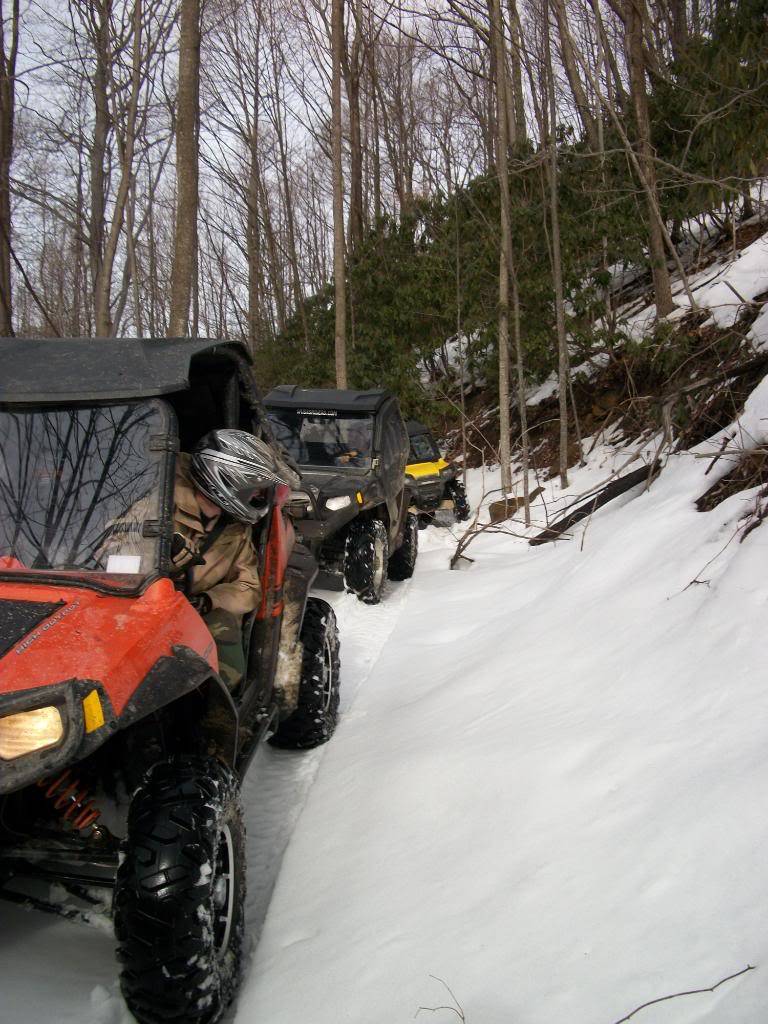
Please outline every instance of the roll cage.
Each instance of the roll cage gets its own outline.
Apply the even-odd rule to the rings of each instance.
[[[160,575],[169,575],[174,461],[177,451],[191,450],[199,438],[215,428],[241,428],[272,443],[272,434],[251,369],[252,360],[245,346],[234,342],[223,343],[207,339],[0,339],[0,360],[4,370],[0,385],[0,411],[18,432],[18,424],[39,420],[49,426],[65,419],[69,424],[107,422],[116,410],[153,408],[159,420],[146,440],[147,458],[161,467],[157,487],[160,496],[151,514],[142,518],[141,537],[157,545],[155,564],[148,573],[98,572],[98,565],[79,565],[69,569],[43,564],[38,569],[15,558],[11,550],[0,550],[0,579],[18,579],[20,572],[34,573],[36,579],[80,585],[111,593],[137,594]],[[130,569],[134,563],[114,561],[112,566]]]

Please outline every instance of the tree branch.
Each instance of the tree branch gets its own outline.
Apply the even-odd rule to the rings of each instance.
[[[641,1010],[655,1004],[690,995],[708,993],[714,992],[715,990],[726,982],[734,979],[752,970],[757,969],[752,965],[748,965],[741,970],[722,979],[712,986],[707,988],[685,991],[672,994],[649,1001],[637,1007],[625,1016],[614,1022],[614,1024],[623,1024],[630,1019]]]

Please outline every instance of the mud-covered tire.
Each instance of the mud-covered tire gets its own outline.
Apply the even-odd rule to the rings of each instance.
[[[469,519],[471,510],[464,485],[460,480],[456,479],[451,482],[450,491],[454,504],[454,514],[457,522],[463,522]]]
[[[335,730],[338,718],[340,666],[339,661],[339,634],[334,611],[326,601],[309,597],[300,636],[303,647],[303,659],[297,707],[289,717],[280,725],[270,741],[276,747],[287,749],[311,749],[328,741]]]
[[[375,604],[380,602],[387,571],[389,552],[388,534],[384,523],[376,519],[355,519],[350,526],[345,543],[344,562],[344,584],[347,591],[356,594],[361,601],[368,604]]]
[[[397,581],[409,579],[413,574],[418,552],[418,538],[419,528],[417,515],[408,512],[404,529],[402,544],[390,557],[388,565],[388,575],[390,579]]]
[[[214,1024],[234,997],[239,981],[243,941],[245,885],[245,837],[237,779],[233,772],[213,757],[192,757],[161,762],[149,771],[131,802],[115,887],[114,914],[123,996],[139,1024],[157,1024],[168,1021],[189,1024]]]

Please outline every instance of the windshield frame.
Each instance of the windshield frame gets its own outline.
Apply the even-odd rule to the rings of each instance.
[[[158,465],[156,486],[157,502],[157,518],[146,519],[151,531],[141,535],[155,542],[153,564],[144,572],[127,574],[96,569],[18,568],[0,567],[0,581],[6,582],[74,587],[80,587],[111,595],[135,596],[143,592],[157,580],[171,575],[171,548],[175,454],[179,450],[178,427],[174,410],[170,403],[159,398],[150,397],[136,399],[43,404],[37,403],[0,403],[0,413],[41,414],[82,410],[148,406],[160,417],[157,430],[152,430],[147,439],[147,458]]]

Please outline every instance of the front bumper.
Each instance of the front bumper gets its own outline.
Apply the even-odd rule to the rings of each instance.
[[[410,506],[418,512],[433,512],[442,506],[453,508],[453,502],[448,493],[447,485],[448,481],[444,479],[439,478],[430,480],[414,481],[411,485],[412,498]]]

